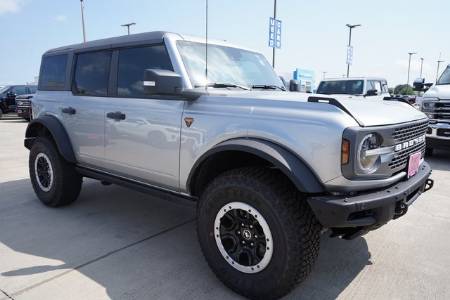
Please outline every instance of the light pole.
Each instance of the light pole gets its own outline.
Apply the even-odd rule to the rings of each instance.
[[[273,16],[274,20],[276,20],[277,6],[277,0],[274,0],[274,12]],[[272,62],[272,66],[275,70],[275,54],[276,48],[274,44],[273,51],[273,57]],[[276,44],[276,41],[275,42]]]
[[[420,59],[421,61],[420,74],[419,78],[422,78],[423,72],[423,65],[424,59],[422,56]]]
[[[362,25],[360,24],[356,24],[352,25],[350,24],[346,24],[346,25],[349,29],[349,38],[348,47],[347,51],[350,51],[351,45],[352,29],[358,27]],[[350,61],[348,56],[347,58],[347,78],[349,77],[350,71]]]
[[[123,27],[127,27],[127,32],[129,36],[130,34],[130,27],[135,25],[137,24],[133,22],[133,23],[122,24],[121,26]]]
[[[327,72],[325,71],[321,72],[323,73],[323,79],[326,79],[326,76]]]
[[[84,18],[84,4],[83,0],[80,0],[81,12],[82,29],[83,37],[83,41],[85,44],[86,40],[85,23]]]
[[[437,62],[437,66],[436,79],[436,84],[439,78],[439,74],[440,64],[445,61],[442,60],[440,58]]]
[[[412,55],[417,54],[416,52],[410,52],[408,53],[409,55],[408,72],[407,81],[407,85],[409,85],[410,75],[410,71],[411,59]]]

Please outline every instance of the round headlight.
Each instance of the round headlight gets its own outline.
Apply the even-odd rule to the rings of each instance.
[[[365,136],[362,140],[359,146],[358,154],[358,158],[359,166],[362,172],[366,174],[370,174],[375,172],[379,167],[381,159],[379,154],[372,154],[369,150],[379,149],[382,143],[382,139],[381,136],[375,133],[372,133]]]

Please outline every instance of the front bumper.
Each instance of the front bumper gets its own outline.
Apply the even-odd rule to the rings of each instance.
[[[20,118],[21,117],[27,118],[31,116],[31,107],[27,106],[19,106],[16,108],[16,112]]]
[[[422,193],[433,187],[433,181],[429,178],[431,174],[431,169],[428,163],[423,162],[417,174],[407,180],[401,181],[384,189],[368,192],[360,193],[354,196],[316,196],[308,198],[308,201],[319,222],[325,227],[330,228],[358,228],[368,230],[375,229],[391,220],[399,217],[406,213],[408,206],[412,204]]]
[[[439,148],[450,149],[450,123],[436,120],[431,120],[427,132],[426,137],[426,141],[427,147],[432,148]]]

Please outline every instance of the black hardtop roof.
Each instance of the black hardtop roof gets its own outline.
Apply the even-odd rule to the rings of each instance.
[[[108,38],[90,41],[83,43],[75,44],[51,49],[44,53],[44,55],[59,54],[74,51],[86,49],[107,48],[115,46],[125,46],[129,44],[131,45],[133,44],[145,42],[153,43],[162,42],[165,35],[171,32],[161,31],[152,31],[154,32],[149,32]]]

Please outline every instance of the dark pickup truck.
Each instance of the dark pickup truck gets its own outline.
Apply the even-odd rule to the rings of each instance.
[[[35,94],[37,87],[33,85],[7,85],[0,88],[0,119],[2,115],[7,113],[16,112],[16,97],[23,95],[30,94]]]

